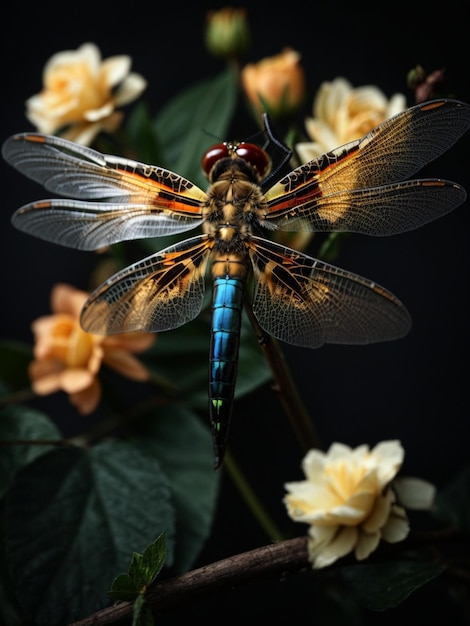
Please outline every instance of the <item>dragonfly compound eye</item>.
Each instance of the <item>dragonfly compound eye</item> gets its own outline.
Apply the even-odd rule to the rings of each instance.
[[[225,143],[220,143],[209,148],[204,154],[201,160],[202,170],[203,168],[204,173],[208,176],[214,165],[220,160],[229,156],[230,156],[230,151],[228,145]]]
[[[242,142],[236,148],[236,155],[250,164],[256,171],[261,180],[265,178],[271,169],[271,161],[267,153],[260,147],[254,144]]]

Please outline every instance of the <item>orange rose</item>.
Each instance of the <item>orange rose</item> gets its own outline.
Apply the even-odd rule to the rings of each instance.
[[[274,117],[281,117],[289,115],[296,111],[304,101],[305,93],[305,74],[300,62],[300,54],[292,49],[286,49],[281,53],[272,57],[268,57],[257,63],[248,64],[242,69],[241,78],[243,88],[251,105],[257,113],[267,112]]]
[[[145,381],[149,379],[149,372],[139,360],[131,354],[141,352],[149,348],[155,340],[155,335],[148,333],[127,333],[109,337],[98,336],[87,333],[80,327],[79,318],[82,307],[87,297],[86,293],[64,284],[58,284],[53,289],[51,296],[52,315],[41,317],[33,323],[32,328],[35,338],[34,359],[29,368],[29,372],[34,392],[39,395],[47,395],[61,390],[68,394],[71,401],[82,415],[89,414],[96,409],[101,397],[101,387],[97,375],[103,363],[132,380]]]

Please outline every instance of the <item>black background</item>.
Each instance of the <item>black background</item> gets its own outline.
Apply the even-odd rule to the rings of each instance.
[[[467,243],[469,221],[468,202],[443,219],[411,233],[379,240],[354,235],[346,244],[337,264],[382,283],[405,303],[413,318],[413,330],[404,340],[365,347],[327,346],[315,352],[285,346],[284,352],[325,447],[336,440],[353,446],[397,437],[407,451],[402,474],[417,475],[442,486],[468,462],[468,280],[469,258]],[[216,75],[224,65],[208,55],[202,43],[205,10],[219,8],[223,3],[120,3],[8,2],[2,6],[2,38],[3,80],[0,123],[0,142],[13,133],[33,129],[24,116],[24,101],[41,89],[42,68],[53,53],[92,41],[98,45],[104,57],[126,53],[133,58],[133,68],[150,82],[144,97],[156,111],[188,84]],[[448,93],[470,103],[468,23],[462,4],[449,2],[433,12],[430,5],[422,3],[422,9],[391,3],[382,11],[361,8],[364,3],[315,2],[265,6],[260,3],[248,9],[254,42],[245,60],[255,61],[278,53],[287,45],[302,53],[311,99],[322,81],[344,76],[355,86],[375,83],[389,97],[396,92],[406,93],[409,105],[415,104],[406,84],[407,71],[419,63],[428,71],[445,67]],[[0,337],[31,342],[30,322],[48,311],[50,287],[61,280],[86,290],[92,255],[54,246],[15,231],[10,224],[11,213],[24,203],[43,197],[42,190],[2,162],[0,168],[2,199],[0,214],[1,320]],[[284,481],[301,479],[299,449],[273,391],[268,387],[236,403],[231,436],[231,448],[262,499],[281,521],[285,516],[282,503]],[[224,475],[218,513],[211,538],[200,560],[200,565],[269,543]],[[426,168],[427,175],[453,179],[470,189],[469,158],[470,138],[467,134],[450,152]],[[226,608],[235,615],[247,615],[245,591],[212,605],[215,616]],[[255,615],[269,615],[266,599],[273,590],[261,587],[253,592]]]

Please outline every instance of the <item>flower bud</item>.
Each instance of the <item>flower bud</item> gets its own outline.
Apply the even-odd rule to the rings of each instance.
[[[207,14],[207,21],[205,35],[206,47],[213,56],[228,58],[238,58],[242,57],[249,47],[251,40],[250,30],[246,18],[246,10],[241,8],[226,7],[217,11],[212,11]]]

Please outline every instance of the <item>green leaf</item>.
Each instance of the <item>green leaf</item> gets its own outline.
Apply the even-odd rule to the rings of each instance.
[[[16,391],[19,391],[30,387],[30,381],[28,375],[28,366],[33,357],[32,349],[30,345],[11,341],[0,341],[0,379],[3,383],[0,399],[6,395]]]
[[[134,444],[149,454],[157,458],[163,471],[169,480],[176,517],[176,538],[174,552],[174,570],[180,572],[187,571],[194,563],[210,533],[216,508],[221,473],[213,470],[213,455],[212,440],[208,425],[201,422],[201,419],[188,409],[174,404],[159,410],[158,415],[150,413],[136,424]]]
[[[148,105],[143,101],[136,105],[127,119],[126,128],[126,135],[136,153],[134,157],[138,160],[148,164],[161,165],[163,161],[162,151],[159,138],[148,109]]]
[[[455,478],[443,489],[439,491],[436,497],[436,509],[432,512],[436,518],[443,523],[458,528],[470,531],[470,504],[468,495],[470,492],[470,466],[465,468],[455,476]]]
[[[1,448],[0,461],[0,498],[9,487],[15,474],[23,467],[39,456],[48,452],[53,448],[53,444],[34,444],[35,441],[42,442],[60,440],[62,435],[47,416],[37,411],[21,405],[8,406],[0,412],[0,439],[3,443]],[[32,443],[7,445],[9,441],[27,441]]]
[[[164,535],[162,533],[155,541],[146,547],[142,555],[135,553],[134,554],[129,567],[129,574],[141,590],[151,584],[160,572],[165,563],[166,557],[166,544]]]
[[[111,589],[108,593],[109,596],[115,600],[132,602],[139,596],[140,590],[131,576],[126,573],[122,573],[114,579]]]
[[[108,595],[114,599],[125,601],[132,601],[140,594],[144,594],[147,588],[154,580],[160,572],[165,563],[166,555],[166,544],[164,535],[162,533],[153,543],[147,546],[142,554],[134,553],[127,574],[120,574],[114,581]]]
[[[168,483],[157,460],[130,443],[106,442],[88,450],[73,448],[54,450],[36,459],[17,474],[6,500],[6,547],[9,558],[10,576],[19,601],[39,626],[59,626],[90,614],[104,607],[109,602],[108,589],[117,572],[126,570],[132,551],[141,551],[163,531],[168,539],[170,565],[173,559],[175,524]]]
[[[408,553],[404,558],[390,562],[359,564],[342,568],[341,571],[343,578],[353,589],[356,598],[363,606],[375,611],[382,611],[396,607],[416,590],[439,575],[444,571],[445,566],[424,558],[416,553]]]
[[[228,69],[216,77],[196,84],[176,96],[155,118],[155,127],[165,155],[165,167],[187,178],[197,185],[205,187],[207,182],[201,170],[201,160],[204,150],[217,140],[225,140],[235,108],[238,91],[237,77],[234,69]]]

